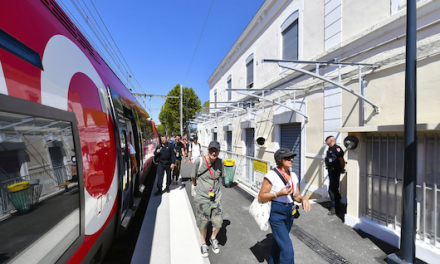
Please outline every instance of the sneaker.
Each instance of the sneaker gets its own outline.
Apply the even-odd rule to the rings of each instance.
[[[166,187],[164,192],[169,193],[170,192],[170,188],[168,187]]]
[[[204,243],[201,247],[201,251],[202,257],[206,257],[204,258],[208,257],[209,254],[208,249],[209,249],[207,245],[205,244]]]
[[[158,189],[158,191],[154,193],[155,196],[159,196],[163,194],[163,193],[162,189]]]
[[[336,211],[334,206],[333,205],[328,213],[329,216],[337,214],[336,213]]]
[[[218,254],[220,250],[219,249],[218,245],[218,241],[219,240],[210,238],[210,242],[212,246],[212,249],[214,253]]]

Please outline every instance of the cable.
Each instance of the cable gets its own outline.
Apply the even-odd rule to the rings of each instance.
[[[195,56],[197,52],[198,47],[204,31],[205,26],[208,20],[211,9],[214,2],[214,0],[212,0],[208,13],[203,26],[202,31],[199,38],[197,45],[190,64],[184,80],[182,85],[183,87],[185,83],[190,70]]]
[[[145,93],[144,89],[142,88],[137,79],[133,73],[133,72],[126,61],[124,57],[120,51],[114,40],[111,35],[103,20],[100,15],[92,0],[90,0],[94,8],[102,22],[104,26],[109,34],[110,37],[115,45],[117,49],[121,55],[123,59],[133,76],[139,86],[144,93]]]

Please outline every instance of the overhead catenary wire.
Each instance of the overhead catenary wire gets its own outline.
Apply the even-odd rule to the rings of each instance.
[[[203,34],[204,30],[205,27],[209,17],[212,6],[214,2],[214,0],[212,0],[210,7],[208,11],[207,16],[204,23],[200,36],[197,43],[196,48],[193,55],[189,66],[184,80],[182,85],[183,87],[185,83],[188,75],[190,71],[193,61],[198,49],[199,44]]]
[[[130,88],[137,92],[144,90],[139,83],[120,50],[93,2],[90,0],[99,18],[106,29],[108,36],[99,24],[88,4],[83,0],[81,5],[80,0],[70,0],[73,6],[84,21],[90,29],[91,35],[83,28],[69,8],[62,0],[55,0],[60,3],[60,4],[72,21],[74,21],[80,30],[93,45],[103,59],[123,83],[131,90]],[[131,78],[135,78],[135,82],[130,81]],[[95,40],[97,40],[100,45],[96,45]],[[92,34],[94,38],[91,37]],[[113,48],[116,47],[116,50]]]
[[[77,0],[79,6],[84,13],[83,19],[84,18],[86,22],[97,37],[101,44],[106,48],[109,53],[110,56],[112,56],[119,69],[122,74],[121,82],[125,80],[125,75],[127,78],[127,86],[129,86],[128,77],[128,72],[124,65],[120,63],[117,61],[121,62],[117,54],[116,54],[113,49],[113,54],[108,46],[107,48],[107,43],[111,47],[112,45],[103,32],[100,27],[87,5],[83,0],[82,1],[89,12],[91,17],[89,20],[89,16],[86,10],[84,9],[79,0]],[[101,31],[103,36],[99,33],[98,28]],[[98,27],[99,28],[96,27],[93,22],[93,20]],[[74,4],[74,0],[70,0],[73,2]],[[135,92],[138,92],[137,88]],[[80,9],[78,11],[81,13]]]
[[[104,22],[97,9],[92,0],[90,0],[94,8],[103,24],[109,34],[110,37],[114,43],[116,43],[115,42]],[[116,47],[127,66],[131,73],[133,73],[133,72],[130,67],[128,63],[126,62],[125,58],[122,54],[122,53],[119,49],[119,47],[115,44]],[[136,82],[143,92],[146,92],[143,89],[134,74],[133,76]]]

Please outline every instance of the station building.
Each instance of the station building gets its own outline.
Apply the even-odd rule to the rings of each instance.
[[[206,147],[213,138],[219,141],[224,152],[257,160],[273,162],[274,151],[285,146],[299,155],[294,158],[293,170],[299,178],[301,192],[311,198],[328,199],[328,181],[324,158],[327,147],[324,141],[328,135],[334,135],[338,144],[344,148],[347,174],[341,176],[341,193],[347,206],[346,224],[363,230],[396,246],[400,244],[401,202],[403,171],[403,139],[405,80],[406,1],[400,0],[352,1],[332,0],[266,0],[212,74],[208,80],[210,91],[210,109],[204,114],[197,117],[199,142]],[[418,127],[417,222],[417,257],[429,262],[440,257],[440,136],[440,1],[418,0],[417,5],[417,118]],[[250,180],[245,182],[251,190],[257,191],[262,181],[245,173],[252,173],[252,168],[241,173]],[[354,136],[360,141],[355,149],[346,149],[344,139],[348,136]]]

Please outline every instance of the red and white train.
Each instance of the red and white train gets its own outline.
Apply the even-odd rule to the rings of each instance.
[[[114,237],[126,228],[135,210],[134,203],[144,180],[142,175],[146,175],[152,166],[152,153],[158,140],[154,124],[147,113],[54,0],[0,0],[0,238],[0,263],[97,263],[101,262]],[[133,173],[134,164],[129,154],[130,143],[136,151],[136,161],[139,172]],[[28,181],[30,186],[17,190],[10,187]]]

